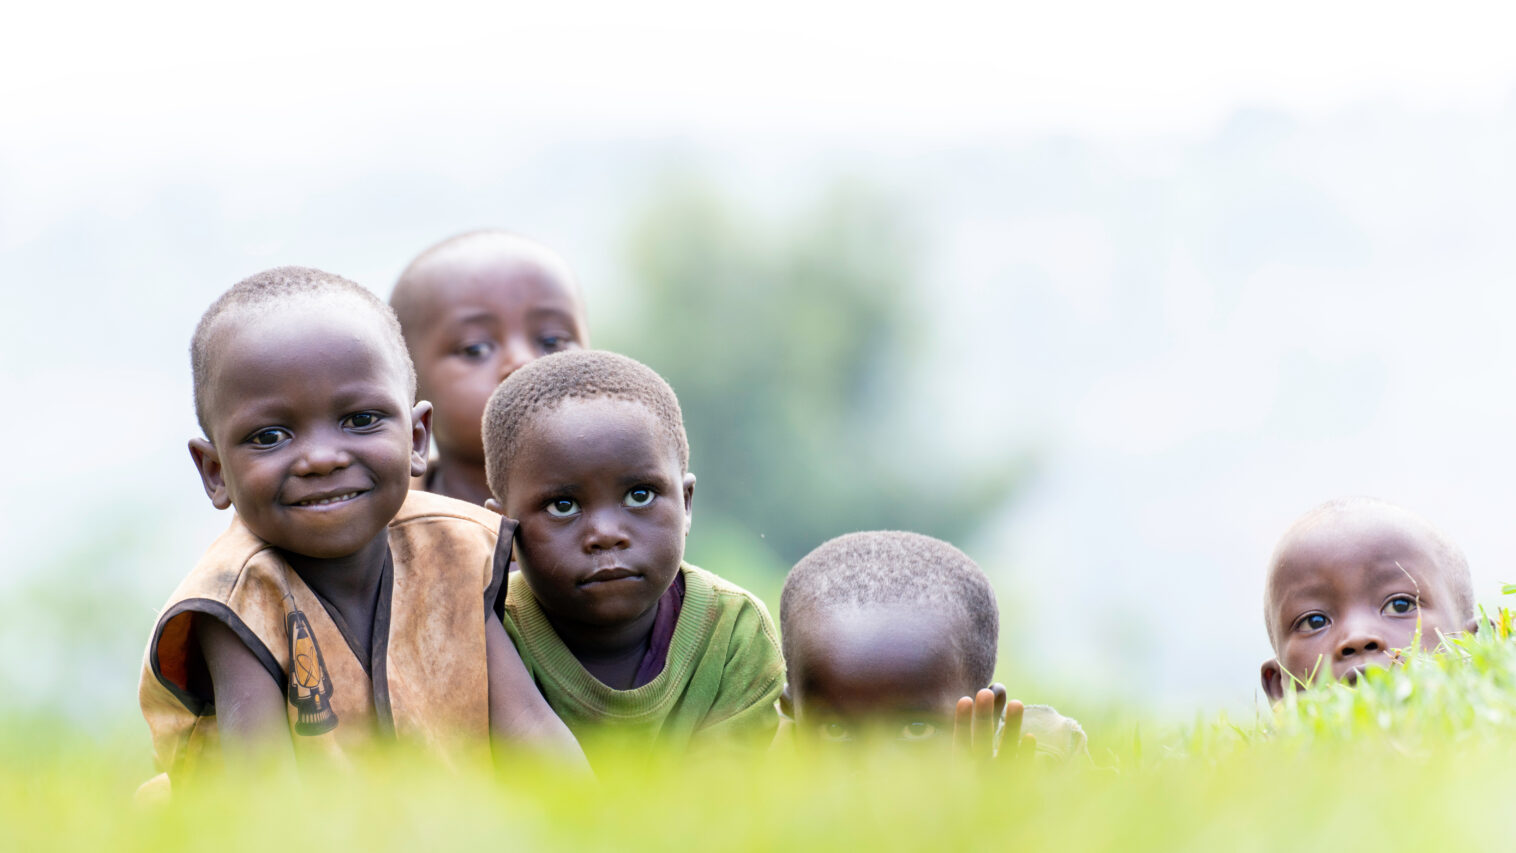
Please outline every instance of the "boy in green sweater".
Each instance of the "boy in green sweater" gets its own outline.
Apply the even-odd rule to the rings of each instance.
[[[1045,705],[1027,705],[1008,699],[1004,685],[992,684],[998,641],[998,609],[990,582],[972,560],[950,544],[927,536],[897,530],[850,533],[822,544],[796,564],[784,583],[780,608],[788,679],[779,704],[794,725],[775,745],[790,741],[807,750],[886,744],[918,751],[956,746],[960,752],[986,758],[1026,751],[1059,763],[1088,753],[1080,724]]]
[[[486,406],[483,428],[488,483],[494,496],[486,505],[518,521],[513,553],[520,571],[510,574],[504,617],[506,629],[550,705],[582,742],[592,763],[607,741],[637,749],[686,749],[717,742],[767,746],[779,722],[775,702],[783,685],[782,660],[773,625],[764,605],[748,592],[682,560],[690,523],[695,477],[688,470],[688,445],[677,398],[662,377],[635,360],[606,352],[581,350],[550,354],[520,368],[498,387]]]

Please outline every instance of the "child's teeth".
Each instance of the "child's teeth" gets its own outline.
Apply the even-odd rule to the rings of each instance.
[[[310,505],[324,505],[349,499],[356,496],[356,492],[350,492],[328,498],[307,502]]]

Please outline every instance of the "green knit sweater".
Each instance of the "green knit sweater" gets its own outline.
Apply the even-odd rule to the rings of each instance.
[[[782,656],[773,623],[763,603],[745,590],[693,565],[681,564],[686,589],[663,670],[649,683],[627,691],[610,688],[587,672],[557,635],[519,572],[510,574],[503,622],[523,660],[549,704],[581,742],[591,760],[610,743],[616,748],[682,750],[720,743],[765,748],[771,742],[779,721],[775,702],[785,682]]]

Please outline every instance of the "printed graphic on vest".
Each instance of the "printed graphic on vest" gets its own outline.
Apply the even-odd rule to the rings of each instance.
[[[291,608],[287,614],[286,625],[290,646],[290,671],[288,689],[288,700],[297,710],[295,733],[302,735],[317,735],[325,733],[336,727],[338,719],[330,704],[332,685],[312,629],[304,614],[290,602]]]

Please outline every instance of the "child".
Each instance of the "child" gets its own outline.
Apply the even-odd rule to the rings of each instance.
[[[1266,625],[1276,657],[1261,665],[1262,685],[1272,701],[1280,701],[1289,682],[1303,688],[1318,675],[1352,683],[1367,666],[1383,666],[1393,661],[1392,650],[1409,648],[1419,627],[1421,648],[1436,649],[1444,636],[1477,629],[1471,578],[1464,554],[1427,521],[1402,507],[1367,498],[1348,498],[1321,504],[1294,523],[1280,539],[1269,566],[1264,601]]]
[[[505,566],[492,560],[497,535],[509,541],[513,526],[487,511],[440,496],[408,492],[409,478],[423,469],[430,416],[429,403],[412,404],[415,378],[396,322],[388,307],[360,286],[318,270],[285,266],[235,284],[206,311],[195,332],[191,348],[196,410],[205,437],[189,440],[190,453],[213,506],[237,509],[231,523],[169,600],[151,636],[140,687],[141,706],[152,733],[157,762],[175,783],[217,750],[282,764],[319,755],[338,757],[377,737],[405,739],[448,757],[488,754],[489,735],[540,742],[574,756],[578,747],[535,690],[496,617]]]
[[[783,684],[781,655],[767,609],[748,592],[682,560],[696,477],[688,472],[688,446],[678,401],[661,376],[634,360],[606,352],[578,351],[548,355],[518,370],[491,396],[482,425],[493,508],[518,521],[515,550],[519,572],[511,574],[505,606],[505,626],[549,703],[582,742],[594,763],[598,735],[610,735],[635,749],[697,747],[718,742],[766,747],[778,722],[774,704]]]
[[[433,432],[438,454],[415,487],[482,505],[489,496],[480,428],[485,404],[500,382],[525,363],[552,352],[583,347],[588,343],[582,303],[567,265],[547,248],[503,231],[480,231],[453,237],[423,252],[402,274],[390,298],[416,368],[420,397],[434,404]]]
[[[1037,754],[1062,760],[1087,753],[1084,733],[1077,723],[1046,706],[1026,706],[1006,699],[1003,685],[989,686],[995,666],[998,640],[998,610],[990,583],[974,562],[948,543],[913,532],[879,531],[847,534],[822,544],[796,564],[783,585],[780,610],[788,682],[780,701],[786,717],[794,721],[793,743],[808,749],[861,742],[894,744],[929,749],[955,743],[979,755],[993,755],[998,725],[1004,717],[1007,743],[1020,746],[1022,733],[1033,736]]]

